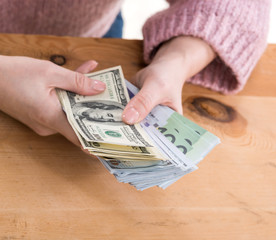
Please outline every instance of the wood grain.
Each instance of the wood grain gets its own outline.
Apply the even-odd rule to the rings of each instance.
[[[107,172],[97,159],[88,156],[61,136],[40,137],[19,122],[0,112],[0,240],[17,239],[138,239],[211,240],[220,239],[257,240],[261,239],[274,240],[276,236],[276,104],[276,45],[269,45],[266,51],[256,67],[248,83],[242,92],[233,96],[225,96],[200,87],[187,84],[183,90],[183,109],[186,116],[220,137],[222,142],[199,165],[199,170],[184,177],[166,190],[154,188],[141,192],[126,184],[118,183],[114,177]],[[99,62],[98,70],[117,65],[122,65],[126,78],[130,79],[143,66],[141,41],[110,39],[97,39],[44,36],[10,35],[0,34],[0,54],[9,55],[20,55],[50,60],[52,56],[65,67],[74,69],[85,60],[94,59]]]

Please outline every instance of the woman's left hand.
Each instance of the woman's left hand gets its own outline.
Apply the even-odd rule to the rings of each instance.
[[[152,62],[146,67],[138,72],[133,79],[134,84],[141,89],[137,95],[133,97],[126,107],[123,113],[123,120],[128,124],[134,124],[144,119],[155,106],[159,104],[168,106],[180,113],[182,113],[182,90],[185,80],[199,72],[215,58],[215,54],[211,47],[207,43],[200,39],[192,37],[177,37],[162,45],[156,54]]]

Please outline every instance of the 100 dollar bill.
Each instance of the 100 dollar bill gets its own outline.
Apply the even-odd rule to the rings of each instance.
[[[106,90],[101,94],[90,96],[83,96],[67,91],[59,90],[58,93],[67,116],[68,120],[75,130],[88,142],[99,142],[120,145],[148,147],[153,147],[151,141],[139,124],[131,125],[125,124],[122,120],[122,113],[129,100],[128,92],[127,91],[123,74],[120,66],[119,66],[88,74],[86,75],[87,77],[101,81],[106,84]]]

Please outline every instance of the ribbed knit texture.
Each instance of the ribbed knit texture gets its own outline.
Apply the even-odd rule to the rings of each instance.
[[[238,92],[243,88],[250,74],[266,47],[266,39],[268,31],[270,4],[270,0],[170,0],[170,8],[154,15],[146,22],[143,28],[144,40],[144,55],[146,63],[150,62],[155,50],[161,43],[170,39],[173,37],[182,35],[198,37],[208,42],[216,52],[218,56],[214,61],[198,74],[187,81],[227,94]]]
[[[252,70],[266,47],[266,38],[268,31],[270,0],[168,0],[170,7],[150,18],[143,27],[144,41],[144,54],[145,60],[148,64],[161,43],[177,36],[183,35],[199,37],[209,43],[219,56],[202,71],[187,81],[225,93],[235,93],[241,90],[244,86]],[[102,37],[108,30],[119,11],[123,0],[0,0],[0,32],[5,33],[46,34],[91,37]]]
[[[114,20],[120,10],[123,0],[0,0],[0,32],[9,33],[40,34],[60,35],[90,37],[102,37],[107,32]]]

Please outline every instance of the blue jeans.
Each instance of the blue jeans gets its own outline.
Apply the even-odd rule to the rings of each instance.
[[[103,37],[104,38],[122,38],[123,28],[124,21],[123,20],[121,12],[120,11],[113,23],[108,31]]]

